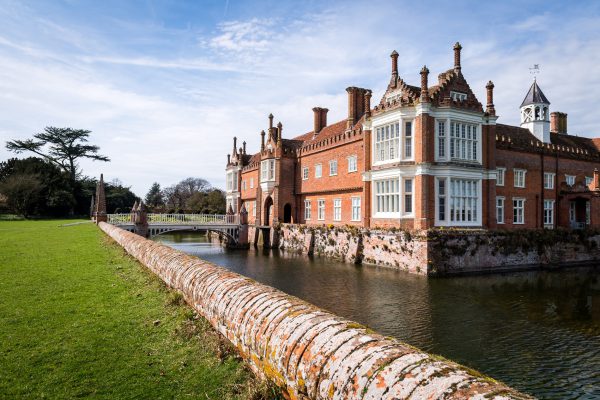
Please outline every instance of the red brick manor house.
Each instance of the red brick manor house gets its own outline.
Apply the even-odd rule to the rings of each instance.
[[[550,112],[550,103],[535,80],[520,107],[521,123],[519,127],[499,124],[494,107],[492,81],[486,85],[487,96],[485,108],[473,93],[461,70],[461,45],[454,45],[454,67],[440,74],[436,83],[430,86],[429,71],[425,66],[420,72],[420,86],[409,85],[398,74],[398,52],[391,53],[391,79],[382,99],[372,108],[370,90],[348,86],[348,114],[346,119],[328,125],[326,108],[314,107],[313,130],[290,139],[283,137],[282,124],[274,125],[271,114],[267,131],[262,131],[260,152],[247,154],[245,142],[239,149],[234,137],[234,149],[227,162],[227,199],[229,212],[238,212],[244,206],[248,213],[250,225],[270,226],[277,222],[316,225],[354,225],[364,227],[396,227],[410,229],[426,229],[436,227],[513,228],[600,227],[600,138],[591,139],[567,134],[567,113]]]

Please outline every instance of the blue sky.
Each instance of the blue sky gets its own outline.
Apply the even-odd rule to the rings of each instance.
[[[391,50],[398,50],[400,75],[409,83],[418,84],[420,68],[426,63],[431,72],[430,80],[453,65],[452,46],[458,40],[463,46],[463,73],[481,101],[485,101],[485,82],[494,80],[496,109],[502,123],[518,124],[519,106],[531,82],[529,67],[537,63],[542,68],[537,80],[552,104],[550,109],[569,113],[569,133],[598,138],[596,93],[600,88],[600,2],[525,2],[408,2],[262,1],[258,2],[224,1],[0,1],[0,141],[27,137],[49,125],[92,129],[92,139],[113,162],[107,163],[82,162],[85,174],[95,176],[104,171],[107,180],[118,178],[142,197],[154,180],[166,186],[189,176],[203,177],[220,188],[224,183],[224,166],[234,135],[248,142],[249,151],[256,150],[270,111],[283,123],[284,138],[311,131],[313,106],[329,107],[329,123],[345,118],[347,86],[372,88],[377,103],[389,79]],[[0,161],[13,156],[1,146]]]

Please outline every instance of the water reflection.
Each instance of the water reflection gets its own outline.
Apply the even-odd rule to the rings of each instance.
[[[541,398],[556,399],[573,398],[600,399],[600,268],[572,269],[559,272],[532,272],[497,275],[436,279],[428,279],[385,268],[354,266],[326,259],[257,250],[243,251],[229,251],[209,243],[200,234],[180,233],[160,236],[156,239],[183,251],[210,261],[301,298],[337,314],[362,323],[384,334],[396,337],[424,350],[442,355],[482,371],[519,389]]]

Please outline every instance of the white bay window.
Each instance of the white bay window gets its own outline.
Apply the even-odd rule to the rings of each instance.
[[[477,223],[479,219],[479,212],[478,208],[479,202],[479,185],[480,181],[468,179],[460,179],[450,178],[450,196],[449,201],[450,205],[449,209],[450,213],[450,221],[458,223]]]
[[[267,159],[269,160],[265,160],[261,161],[261,181],[274,181],[275,179],[275,160],[273,159]]]
[[[414,125],[412,120],[403,120],[396,122],[381,126],[375,128],[373,138],[374,158],[375,162],[382,162],[402,160],[412,160],[414,144],[413,140],[414,136],[413,130]]]

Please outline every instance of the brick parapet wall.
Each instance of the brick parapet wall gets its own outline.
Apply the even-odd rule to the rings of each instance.
[[[475,374],[455,363],[427,354],[401,342],[381,336],[353,322],[338,317],[301,300],[210,263],[141,237],[106,223],[99,223],[100,228],[134,257],[156,274],[169,286],[181,292],[187,302],[208,320],[214,328],[235,346],[256,374],[272,380],[292,399],[366,399],[427,398],[462,399],[471,398],[504,399],[524,399],[528,397],[490,379]]]

